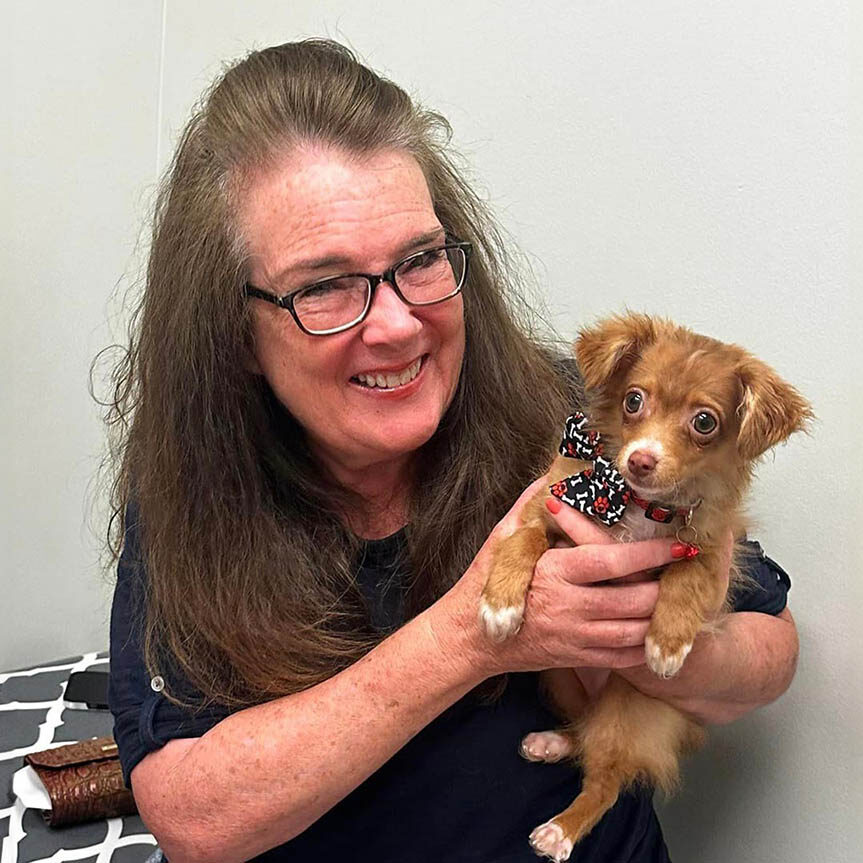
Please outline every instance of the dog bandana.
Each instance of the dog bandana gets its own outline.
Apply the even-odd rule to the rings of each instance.
[[[553,495],[569,505],[609,526],[613,525],[621,519],[631,494],[623,477],[616,469],[611,461],[603,457],[604,445],[598,432],[584,429],[588,419],[582,412],[576,412],[566,420],[564,433],[559,452],[564,456],[592,462],[592,467],[557,482],[549,489]]]

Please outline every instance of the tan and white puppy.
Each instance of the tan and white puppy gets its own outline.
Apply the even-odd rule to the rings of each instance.
[[[660,575],[659,595],[645,642],[645,662],[657,674],[666,678],[679,672],[699,632],[722,612],[726,598],[727,536],[742,537],[745,526],[743,504],[756,461],[763,453],[806,425],[812,414],[807,402],[768,366],[736,345],[722,343],[670,322],[636,313],[609,319],[582,331],[574,347],[587,395],[587,427],[601,434],[604,458],[612,461],[626,483],[626,507],[621,519],[607,529],[618,542],[673,535],[692,545],[692,556],[667,567]],[[669,705],[644,695],[613,672],[584,715],[568,717],[573,723],[557,731],[529,735],[521,751],[532,760],[578,759],[584,775],[582,791],[570,807],[533,831],[531,842],[536,851],[556,861],[567,861],[575,844],[589,832],[626,786],[643,781],[670,792],[678,781],[678,755],[702,742],[703,728]],[[520,527],[496,547],[479,614],[488,636],[501,641],[518,633],[533,569],[542,553],[561,537],[546,512],[544,490],[526,506]],[[552,464],[547,483],[563,495],[564,478],[595,466],[561,454]],[[668,523],[645,517],[647,511],[658,508],[674,515]],[[566,693],[557,693],[555,702],[567,704]]]

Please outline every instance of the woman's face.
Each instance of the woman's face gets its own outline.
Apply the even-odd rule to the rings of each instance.
[[[409,307],[400,300],[388,283],[381,283],[365,321],[349,330],[325,336],[309,335],[300,330],[289,312],[265,301],[251,298],[255,363],[277,397],[305,429],[314,450],[329,466],[354,471],[392,462],[413,452],[433,435],[456,390],[465,346],[463,301],[460,295],[433,306]],[[425,179],[415,159],[394,150],[356,158],[320,146],[293,152],[273,167],[253,177],[246,188],[240,212],[240,225],[250,253],[249,282],[278,296],[325,278],[350,273],[381,273],[408,255],[444,243],[444,232],[433,208]],[[359,376],[398,374],[422,360],[418,375],[408,383],[384,388],[363,383]]]

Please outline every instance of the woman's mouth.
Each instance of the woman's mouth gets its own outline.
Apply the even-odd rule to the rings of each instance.
[[[402,369],[390,372],[377,372],[363,373],[352,377],[351,381],[369,389],[396,389],[413,381],[419,373],[424,362],[428,355],[423,355]]]

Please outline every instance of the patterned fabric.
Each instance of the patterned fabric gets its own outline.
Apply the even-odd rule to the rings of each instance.
[[[23,863],[54,861],[98,861],[106,863],[130,863],[144,860],[156,845],[156,840],[137,815],[105,819],[59,828],[50,828],[38,810],[25,807],[12,791],[13,776],[25,766],[23,757],[56,745],[73,743],[111,734],[112,718],[109,712],[66,701],[64,695],[69,676],[76,671],[108,671],[108,654],[93,652],[12,671],[0,670],[0,862]]]
[[[588,419],[582,412],[576,412],[566,420],[563,438],[560,447],[560,453],[565,456],[592,462],[592,467],[557,482],[549,489],[553,495],[569,505],[609,526],[620,520],[630,499],[630,492],[623,477],[615,468],[613,462],[604,457],[604,445],[598,432],[594,430],[584,430]]]

